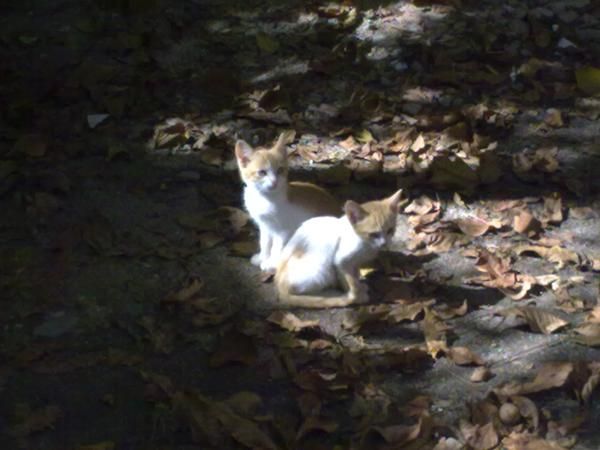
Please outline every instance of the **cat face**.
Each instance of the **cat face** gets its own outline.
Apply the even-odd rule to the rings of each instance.
[[[398,207],[402,190],[399,190],[392,196],[382,200],[369,202],[361,204],[351,201],[347,201],[344,207],[345,212],[356,233],[367,243],[373,248],[380,249],[388,245],[393,237],[396,229],[396,220],[398,212]]]
[[[235,152],[242,180],[246,185],[254,187],[262,193],[273,193],[285,188],[287,184],[287,175],[288,171],[287,160],[287,154],[284,137],[283,133],[275,144],[271,149],[263,148],[253,148],[244,141],[238,140],[235,147]]]

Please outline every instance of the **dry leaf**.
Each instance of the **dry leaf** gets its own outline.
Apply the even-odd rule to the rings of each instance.
[[[594,95],[600,92],[600,69],[593,67],[583,67],[575,71],[577,86],[580,90],[586,94],[590,95]]]
[[[486,233],[491,227],[498,228],[493,224],[486,221],[480,218],[476,217],[465,218],[456,220],[456,223],[462,232],[467,235],[471,237],[477,237],[482,235]]]
[[[493,390],[500,398],[509,397],[517,395],[527,394],[539,392],[555,388],[564,386],[574,369],[574,364],[570,362],[551,362],[543,365],[538,371],[534,380],[530,382],[520,383],[511,383],[498,387]]]
[[[461,433],[466,443],[472,448],[476,450],[489,450],[495,447],[499,441],[498,435],[492,422],[490,422],[484,425],[473,425],[461,418],[459,425]]]
[[[539,427],[539,413],[537,408],[534,402],[527,397],[519,396],[513,396],[510,400],[518,409],[521,416],[529,421],[530,424],[534,431],[537,431]]]
[[[311,328],[319,326],[319,319],[303,321],[291,312],[277,311],[271,314],[266,320],[270,322],[280,326],[282,328],[292,332],[297,332],[305,328]]]
[[[507,317],[513,315],[524,318],[531,329],[536,332],[541,332],[545,334],[549,334],[565,326],[570,323],[547,311],[531,306],[520,306],[518,307],[513,307],[494,313],[497,315],[501,315]]]
[[[298,441],[308,434],[313,431],[321,431],[327,433],[332,433],[336,431],[339,427],[338,423],[331,419],[326,418],[322,417],[312,416],[308,416],[304,421],[297,432],[296,439]]]
[[[543,223],[558,224],[563,221],[562,204],[562,200],[560,194],[555,193],[551,195],[544,197],[544,203],[542,215],[541,219]]]
[[[219,367],[231,363],[241,363],[245,365],[252,365],[256,361],[257,355],[257,350],[252,339],[245,335],[233,330],[226,334],[221,338],[217,347],[210,359],[209,363],[210,367]]]
[[[519,245],[513,251],[518,255],[528,252],[536,254],[549,261],[556,264],[556,269],[561,269],[565,267],[565,265],[571,263],[577,265],[582,261],[577,253],[559,246],[547,247],[536,245]]]
[[[537,235],[541,230],[541,224],[529,211],[525,210],[521,210],[518,214],[514,216],[513,223],[513,228],[516,232],[533,236]]]
[[[574,329],[574,331],[579,334],[573,339],[577,342],[588,346],[595,347],[600,346],[600,323],[585,323],[580,326]]]
[[[509,436],[505,437],[502,441],[503,446],[508,450],[568,450],[555,442],[545,440],[535,435],[527,433],[512,432]]]
[[[472,365],[472,364],[481,366],[485,364],[482,358],[478,355],[474,353],[466,347],[451,347],[446,353],[449,358],[457,365]]]
[[[27,407],[25,411],[18,411],[19,422],[8,430],[9,434],[17,438],[23,438],[28,436],[33,433],[39,432],[48,429],[53,429],[55,424],[63,415],[62,411],[57,405],[49,405],[37,410],[32,411]]]
[[[486,367],[478,367],[473,370],[473,371],[470,377],[470,381],[477,383],[478,382],[483,382],[487,381],[493,377],[494,376],[492,372]]]
[[[549,108],[546,112],[543,119],[544,123],[552,127],[558,128],[564,126],[564,122],[562,116],[562,114],[560,110],[553,108]]]
[[[46,140],[42,135],[38,134],[27,134],[20,137],[18,141],[14,144],[13,151],[25,154],[31,157],[43,157],[46,153],[47,149],[47,145]]]

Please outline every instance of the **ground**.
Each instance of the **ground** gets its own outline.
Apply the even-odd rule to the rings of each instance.
[[[3,448],[67,449],[350,448],[596,449],[600,446],[598,397],[600,328],[598,272],[600,268],[600,60],[600,9],[589,0],[467,1],[202,1],[120,0],[99,2],[30,0],[0,8],[2,127],[0,131],[0,277],[2,312],[0,319],[0,443]],[[241,186],[232,151],[236,138],[266,146],[288,128],[297,133],[290,147],[291,177],[325,184],[339,199],[372,200],[404,188],[405,199],[393,245],[373,266],[362,269],[372,299],[368,306],[317,311],[282,311],[269,278],[248,261],[256,246],[256,230],[241,209]],[[516,405],[514,423],[505,414]]]

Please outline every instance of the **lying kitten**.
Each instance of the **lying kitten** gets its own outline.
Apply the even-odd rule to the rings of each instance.
[[[319,217],[310,219],[303,223],[284,248],[275,279],[280,301],[286,306],[311,308],[342,307],[354,303],[366,302],[368,298],[366,286],[359,281],[359,269],[361,265],[375,257],[380,249],[389,243],[395,232],[401,189],[392,196],[386,199],[359,204],[353,201],[347,201],[344,207],[345,214],[341,217]],[[326,288],[342,287],[346,294],[321,292]]]
[[[303,221],[313,217],[327,215],[338,215],[342,206],[325,190],[313,184],[300,182],[288,182],[287,178],[288,172],[286,143],[294,137],[294,131],[282,133],[274,146],[270,149],[260,148],[255,149],[240,139],[235,146],[235,152],[242,180],[245,184],[244,195],[245,206],[251,217],[258,226],[260,235],[260,252],[252,257],[252,263],[260,266],[262,270],[272,270],[276,268],[281,251],[286,243]]]

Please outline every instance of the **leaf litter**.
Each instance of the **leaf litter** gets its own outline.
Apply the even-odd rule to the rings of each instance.
[[[403,210],[408,219],[407,254],[416,258],[460,251],[475,257],[477,276],[465,275],[463,282],[508,295],[510,302],[533,298],[546,289],[570,304],[570,314],[579,314],[590,305],[564,294],[571,272],[598,271],[597,257],[561,238],[551,243],[547,236],[571,218],[582,220],[591,212],[570,207],[568,195],[553,192],[531,200],[477,201],[479,191],[498,182],[509,184],[513,175],[530,187],[547,183],[580,196],[586,185],[566,173],[561,146],[533,145],[506,157],[503,138],[516,126],[521,111],[542,99],[582,103],[598,93],[598,69],[572,57],[564,49],[585,45],[584,31],[570,25],[567,38],[560,38],[550,24],[556,18],[560,24],[593,19],[595,10],[584,2],[546,10],[513,5],[520,18],[503,30],[493,27],[507,12],[494,6],[485,15],[459,14],[450,31],[441,19],[428,32],[427,53],[414,38],[431,17],[469,9],[469,1],[439,4],[420,2],[400,8],[386,5],[371,11],[351,5],[308,5],[301,15],[308,29],[315,23],[320,29],[314,36],[290,37],[280,16],[275,27],[264,26],[262,14],[283,14],[276,8],[267,7],[257,16],[234,10],[235,20],[220,20],[203,39],[224,53],[214,60],[234,66],[210,72],[201,66],[191,71],[172,63],[179,49],[174,44],[189,18],[170,8],[152,30],[123,32],[106,44],[121,54],[104,63],[85,61],[73,75],[50,90],[68,98],[86,97],[100,114],[78,115],[70,121],[77,141],[81,132],[130,134],[128,118],[143,111],[160,111],[161,122],[147,130],[149,154],[194,155],[210,170],[224,170],[232,159],[231,144],[242,132],[264,141],[282,125],[293,126],[299,134],[291,159],[302,165],[324,164],[320,180],[343,188],[359,178],[357,160],[367,162],[371,175],[392,174],[416,189],[433,187],[443,200],[420,197]],[[474,350],[452,341],[453,324],[479,307],[463,297],[447,304],[443,289],[433,286],[436,272],[427,267],[419,274],[401,268],[403,281],[414,286],[387,293],[384,303],[358,307],[344,316],[342,336],[324,334],[325,320],[278,312],[248,319],[235,296],[225,299],[208,292],[203,275],[191,275],[169,294],[160,293],[157,310],[138,317],[124,328],[145,350],[165,357],[182,345],[199,344],[209,355],[209,371],[251,369],[256,378],[269,372],[318,398],[304,401],[289,421],[271,410],[256,392],[240,391],[228,398],[154,377],[152,382],[180,424],[187,424],[194,442],[219,448],[296,448],[325,435],[330,448],[494,448],[561,448],[577,429],[539,412],[530,395],[550,389],[576,389],[581,400],[588,403],[598,382],[597,367],[564,364],[542,369],[533,381],[495,393],[484,419],[465,417],[453,433],[433,419],[430,401],[412,404],[412,414],[398,414],[405,402],[381,390],[382,373],[425,374],[435,358],[470,366],[486,363]],[[243,210],[220,204],[210,211],[188,211],[169,217],[192,238],[179,245],[169,236],[151,246],[135,240],[109,219],[95,218],[82,228],[81,238],[98,258],[133,259],[145,265],[155,256],[189,269],[195,254],[225,246],[232,256],[248,257],[256,251],[256,234]],[[29,205],[28,213],[38,220],[64,209],[57,191],[22,193],[15,161],[34,164],[69,158],[82,148],[53,123],[23,121],[35,109],[50,106],[53,96],[35,89],[17,102],[7,88],[10,128],[3,137],[12,144],[1,164],[0,190]],[[494,314],[521,316],[535,333],[563,333],[570,322],[575,325],[571,338],[585,345],[598,346],[598,331],[593,309],[581,324],[531,304],[501,309]],[[373,86],[390,75],[371,62],[379,50],[360,34],[382,22],[393,24],[406,38],[399,67],[398,91],[377,92]],[[140,365],[142,357],[114,350],[71,357],[51,348],[22,363],[46,374],[64,373],[100,365]],[[267,67],[272,59],[287,56],[291,48],[296,55],[308,49],[310,62],[291,90],[283,69],[275,75],[253,73],[261,79],[257,84],[237,79],[238,67],[255,60]],[[22,437],[60,425],[57,406],[23,410],[17,434]],[[536,115],[536,129],[544,134],[568,129],[578,113],[554,104]],[[415,332],[417,345],[373,343],[370,332]],[[120,142],[102,148],[108,164],[115,166],[138,157]],[[201,113],[174,118],[172,110],[212,108],[211,102],[227,105],[215,115]],[[345,407],[352,401],[361,424],[356,435],[349,433]],[[551,265],[535,273],[518,263],[534,254]],[[45,41],[37,36],[15,34],[20,49],[35,48]],[[364,88],[346,92],[346,79],[339,72],[365,79]],[[94,33],[106,24],[77,21],[77,33]],[[187,107],[167,87],[180,83],[190,95]],[[486,383],[492,374],[486,366],[473,369],[472,381]],[[103,8],[152,9],[153,1],[104,6]],[[240,31],[244,38],[240,53],[229,51]],[[112,440],[79,448],[113,448]],[[161,34],[161,52],[153,47],[155,31]],[[449,211],[451,205],[468,211],[455,217]],[[310,136],[312,123],[319,123],[319,137]],[[356,35],[342,43],[336,41],[350,30]],[[310,85],[312,96],[300,96],[305,83]],[[422,71],[422,56],[434,69]],[[564,56],[552,62],[550,49]],[[502,410],[513,415],[498,423]],[[386,407],[369,411],[365,403]],[[322,104],[305,108],[307,99]],[[453,202],[444,200],[447,193],[455,193]],[[41,226],[30,227],[39,238]],[[65,48],[79,48],[75,40]],[[193,62],[189,52],[181,59]],[[10,32],[3,41],[15,40]]]

